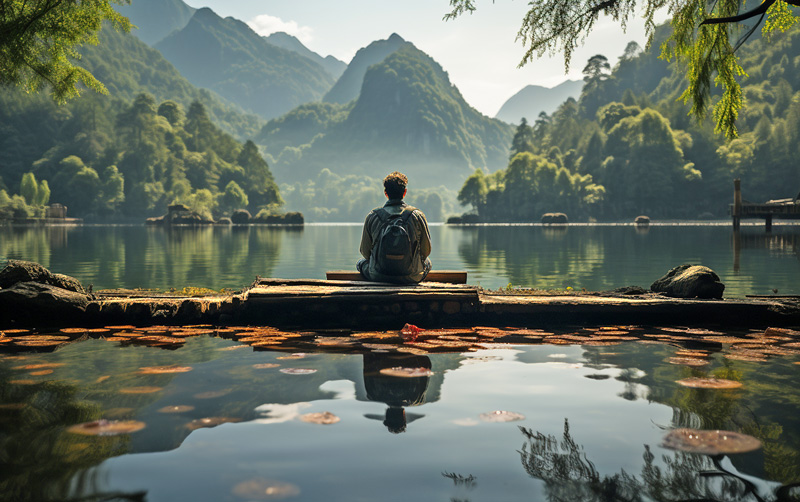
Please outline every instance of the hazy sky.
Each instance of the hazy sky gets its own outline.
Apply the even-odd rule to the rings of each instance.
[[[604,54],[614,64],[629,41],[634,40],[645,46],[644,24],[638,19],[629,24],[627,34],[610,19],[601,19],[583,46],[574,52],[569,74],[565,74],[563,58],[559,56],[541,59],[517,69],[524,50],[515,38],[528,3],[518,0],[477,0],[478,11],[453,21],[444,22],[441,17],[449,11],[449,2],[445,0],[205,0],[183,0],[193,7],[209,7],[224,18],[230,16],[246,22],[263,36],[281,30],[294,35],[312,50],[324,56],[332,55],[348,63],[358,50],[372,42],[397,33],[434,58],[444,69],[469,103],[483,113],[493,117],[506,100],[528,84],[536,84],[551,87],[567,79],[580,79],[584,63],[594,54]]]

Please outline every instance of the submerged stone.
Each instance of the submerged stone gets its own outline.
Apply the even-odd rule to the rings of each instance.
[[[761,448],[761,442],[757,438],[744,434],[732,431],[714,430],[699,430],[684,428],[671,430],[664,438],[661,446],[670,449],[693,453],[712,455],[743,453]]]

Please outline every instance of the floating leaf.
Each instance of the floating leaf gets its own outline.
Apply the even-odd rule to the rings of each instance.
[[[280,367],[280,364],[274,363],[257,363],[259,364],[254,364],[251,366],[255,369],[268,369]]]
[[[336,423],[340,421],[340,418],[332,413],[325,411],[327,412],[309,413],[299,416],[299,419],[304,422],[318,424],[328,425]]]
[[[703,359],[692,357],[671,357],[666,360],[671,364],[690,366],[696,367],[699,366],[703,366],[709,364],[709,361]]]
[[[82,423],[71,426],[67,428],[68,432],[85,435],[92,435],[107,436],[131,433],[143,429],[146,425],[144,422],[132,420],[120,421],[103,420]]]
[[[241,420],[237,418],[227,417],[204,417],[206,418],[196,419],[185,425],[191,430],[196,430],[202,428],[212,428],[225,423],[235,423],[241,421]]]
[[[434,372],[428,368],[422,367],[394,367],[390,368],[384,368],[380,370],[380,373],[384,375],[396,377],[411,378],[428,377],[434,374]]]
[[[20,366],[13,367],[12,369],[21,370],[29,370],[48,369],[57,367],[64,366],[65,363],[38,363],[36,364],[31,364]]]
[[[761,448],[761,442],[755,437],[731,431],[713,430],[700,430],[681,428],[670,431],[664,438],[661,446],[667,448],[686,452],[713,455],[743,453]]]
[[[519,413],[509,411],[501,410],[497,410],[499,411],[494,411],[480,414],[479,417],[482,421],[487,422],[496,423],[500,423],[524,420],[525,416]]]
[[[214,391],[209,391],[201,393],[195,394],[194,397],[198,399],[208,399],[221,397],[226,395],[233,391],[231,389],[224,389],[220,390]]]
[[[195,408],[194,406],[186,405],[174,405],[170,406],[166,406],[156,410],[161,413],[182,413],[194,410]]]
[[[726,354],[723,356],[727,359],[750,362],[766,362],[767,358],[763,354],[759,353],[751,352],[745,353],[744,351],[737,353]]]
[[[281,499],[296,496],[300,493],[300,489],[296,486],[292,484],[268,479],[258,478],[239,483],[233,487],[232,492],[235,495],[248,500],[266,500]]]
[[[120,389],[119,392],[125,394],[145,394],[158,392],[164,389],[162,387],[150,386],[138,386],[134,387],[131,387]]]
[[[680,385],[691,388],[716,389],[727,389],[738,388],[742,386],[741,382],[725,379],[693,377],[676,381]]]
[[[286,374],[297,375],[302,375],[315,373],[318,370],[309,368],[283,368],[278,371]]]
[[[51,374],[55,371],[51,369],[46,369],[42,370],[39,370],[28,373],[32,376],[42,376]]]
[[[163,374],[182,373],[187,372],[192,370],[192,367],[188,366],[169,365],[167,366],[163,366],[141,367],[137,373],[144,374]]]

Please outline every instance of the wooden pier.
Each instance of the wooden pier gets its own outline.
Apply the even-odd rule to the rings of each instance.
[[[800,219],[800,200],[798,197],[792,198],[772,200],[762,203],[752,203],[743,199],[741,193],[741,183],[739,179],[734,179],[734,203],[729,206],[729,213],[732,217],[734,230],[739,230],[741,219],[750,218],[764,218],[766,231],[771,231],[772,223],[773,218],[788,219]]]

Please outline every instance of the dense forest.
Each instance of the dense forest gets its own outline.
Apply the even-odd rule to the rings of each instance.
[[[9,195],[9,188],[0,178],[0,217],[24,218],[42,215],[44,203],[55,201],[67,205],[72,214],[97,220],[117,220],[128,217],[141,221],[145,217],[163,213],[168,203],[183,203],[207,217],[229,214],[236,209],[246,208],[253,212],[274,212],[282,203],[278,188],[266,163],[253,142],[241,143],[212,123],[204,105],[195,100],[186,111],[177,102],[169,100],[158,103],[150,94],[140,94],[131,103],[99,97],[85,98],[50,111],[42,102],[34,104],[11,91],[0,94],[0,109],[17,111],[11,115],[15,121],[5,123],[8,128],[28,128],[48,136],[53,145],[29,165],[18,162],[25,145],[6,142],[0,154],[0,162],[6,175],[22,171],[18,194]],[[28,102],[29,109],[14,110]]]
[[[732,198],[733,178],[741,178],[744,198],[753,201],[795,197],[800,189],[800,169],[795,159],[800,129],[800,27],[767,39],[753,39],[740,49],[744,67],[750,74],[741,81],[747,104],[737,123],[739,138],[729,141],[714,131],[711,119],[699,124],[688,115],[688,106],[678,99],[685,86],[681,69],[658,58],[658,41],[664,39],[667,26],[660,27],[652,50],[644,51],[632,41],[613,69],[604,55],[596,55],[586,63],[583,93],[578,100],[568,99],[552,115],[544,114],[520,124],[511,143],[509,162],[503,169],[490,173],[475,171],[459,190],[459,201],[475,210],[482,221],[538,221],[544,212],[566,212],[572,219],[630,220],[640,214],[661,218],[724,218]]]

